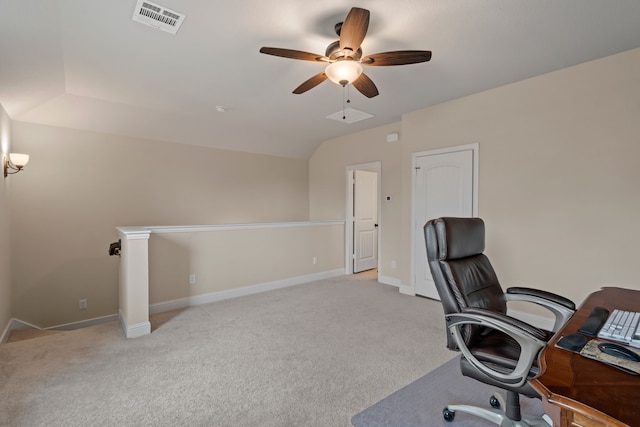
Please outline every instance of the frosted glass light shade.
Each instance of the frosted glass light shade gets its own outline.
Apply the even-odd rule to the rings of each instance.
[[[343,60],[334,62],[328,65],[325,70],[325,73],[330,80],[337,84],[344,85],[351,83],[357,79],[361,75],[363,70],[361,64],[352,60]]]
[[[9,158],[12,164],[17,167],[20,168],[24,167],[28,162],[29,160],[29,156],[28,154],[16,153],[9,153]]]

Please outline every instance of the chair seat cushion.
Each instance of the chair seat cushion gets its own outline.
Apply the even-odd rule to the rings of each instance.
[[[506,374],[511,372],[515,369],[520,353],[520,347],[517,342],[505,334],[499,331],[492,330],[481,337],[474,345],[471,352],[479,361],[498,372]],[[517,392],[530,397],[539,397],[535,390],[526,383],[519,387],[509,387],[503,382],[496,380],[477,370],[469,361],[462,357],[461,360],[461,368],[463,375],[470,377],[497,387]],[[529,371],[528,378],[532,378],[538,374],[539,370],[536,360]],[[545,331],[547,335],[547,341],[553,336],[552,332]]]

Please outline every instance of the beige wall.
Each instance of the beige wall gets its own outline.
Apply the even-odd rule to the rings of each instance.
[[[486,220],[488,252],[504,286],[527,285],[561,293],[579,303],[588,293],[606,285],[640,289],[640,265],[637,261],[640,236],[640,169],[637,165],[640,151],[640,48],[407,114],[401,119],[401,167],[383,172],[383,186],[398,182],[401,195],[399,221],[386,222],[381,251],[385,253],[398,252],[398,272],[384,271],[409,285],[411,250],[411,158],[415,152],[473,143],[479,143],[479,214]],[[336,181],[344,164],[370,161],[372,156],[368,150],[360,151],[368,133],[360,133],[338,140],[325,142],[310,160],[310,196],[312,217],[329,213],[337,218],[344,209],[343,188]],[[397,163],[396,152],[381,161]],[[399,236],[400,242],[385,240],[390,235]],[[319,206],[318,199],[332,206]],[[386,129],[370,132],[383,135]]]
[[[309,186],[310,218],[317,220],[344,220],[346,213],[346,167],[380,161],[381,165],[381,191],[382,197],[379,229],[383,243],[380,249],[380,275],[398,278],[399,270],[391,270],[391,261],[396,260],[400,269],[401,235],[397,232],[401,217],[401,209],[404,197],[401,186],[401,144],[397,142],[386,142],[387,134],[399,131],[401,124],[398,122],[324,142],[316,151],[309,162]],[[385,196],[391,196],[391,201],[385,201]]]
[[[487,223],[488,251],[505,286],[528,285],[559,292],[580,302],[586,294],[605,284],[639,288],[637,255],[640,169],[636,165],[640,152],[640,49],[630,51],[408,114],[400,122],[324,142],[309,162],[172,144],[15,122],[11,123],[12,150],[30,153],[31,159],[26,171],[5,181],[0,193],[0,263],[7,263],[0,278],[0,322],[13,316],[45,327],[116,313],[118,260],[105,255],[108,243],[117,239],[115,226],[134,225],[200,224],[345,219],[345,167],[380,160],[382,167],[382,194],[392,196],[392,202],[382,202],[380,274],[410,283],[411,155],[416,152],[471,143],[480,143],[480,215]],[[8,186],[11,190],[11,269],[8,265]],[[400,143],[386,143],[386,134],[400,131]],[[89,310],[78,311],[78,299],[89,299]],[[2,111],[2,127],[10,122]],[[391,269],[391,260],[397,260],[397,270]],[[12,286],[7,286],[10,269]],[[12,307],[5,302],[10,294]]]
[[[108,243],[118,239],[115,226],[205,224],[288,221],[308,220],[308,165],[305,161],[152,141],[17,122],[13,122],[12,136],[15,149],[30,154],[31,158],[26,170],[12,180],[12,201],[13,305],[14,317],[42,326],[51,326],[118,313],[118,258],[107,256]],[[88,298],[88,310],[79,311],[78,300]]]
[[[3,182],[0,186],[0,339],[2,333],[8,325],[12,316],[11,307],[11,269],[10,238],[10,198],[9,194],[10,180],[2,178]],[[0,103],[0,140],[1,154],[6,156],[10,151],[10,135],[11,121]]]
[[[313,275],[344,269],[344,223],[316,225],[305,223],[299,225],[257,228],[188,232],[152,234],[149,241],[149,299],[152,304],[272,282]],[[189,284],[189,274],[195,274],[196,284]]]

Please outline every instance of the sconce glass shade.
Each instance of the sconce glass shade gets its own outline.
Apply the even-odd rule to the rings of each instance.
[[[9,157],[11,163],[18,168],[22,168],[27,164],[29,160],[29,156],[28,154],[16,153],[11,153],[10,152]]]
[[[28,162],[29,160],[29,155],[25,154],[17,153],[9,153],[8,157],[3,155],[4,171],[4,175],[5,179],[9,174],[14,174],[21,171]]]
[[[360,63],[352,60],[342,60],[331,63],[325,68],[325,73],[330,80],[337,84],[344,86],[356,80],[362,73],[363,69]]]

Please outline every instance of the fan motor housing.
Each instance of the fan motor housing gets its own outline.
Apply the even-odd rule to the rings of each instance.
[[[340,48],[340,41],[338,40],[329,45],[326,49],[325,54],[326,57],[333,61],[338,60],[344,59],[346,56],[344,52]],[[352,59],[357,61],[361,59],[362,55],[362,49],[360,48],[350,56]]]

